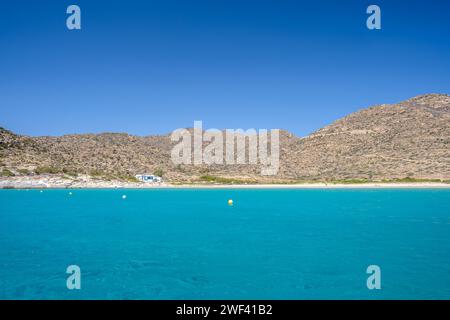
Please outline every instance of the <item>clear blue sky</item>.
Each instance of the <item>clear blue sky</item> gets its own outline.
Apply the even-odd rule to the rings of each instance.
[[[209,0],[111,1],[83,0],[25,1],[2,1],[0,8],[0,125],[16,132],[31,135],[57,135],[69,133],[124,132],[141,135],[167,133],[179,127],[192,127],[194,120],[203,120],[205,128],[283,128],[300,135],[305,135],[349,113],[370,105],[397,102],[423,93],[450,93],[450,1],[365,1]],[[66,27],[66,7],[71,4],[80,5],[82,12],[82,31],[69,31]],[[366,7],[377,3],[382,9],[382,31],[371,31],[366,28]]]

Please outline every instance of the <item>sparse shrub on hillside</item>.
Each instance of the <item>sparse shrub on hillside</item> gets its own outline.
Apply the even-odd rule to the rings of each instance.
[[[74,177],[77,177],[78,176],[78,172],[76,170],[68,168],[63,168],[62,171],[64,174]]]
[[[441,182],[441,180],[439,179],[423,179],[407,177],[406,178],[394,179],[391,180],[391,182],[399,182],[412,183],[417,182],[415,183],[426,182]]]
[[[132,176],[127,176],[126,175],[125,180],[129,182],[135,182],[133,183],[141,182],[137,179],[135,178],[137,177]]]
[[[165,172],[161,169],[157,169],[154,171],[154,175],[161,177],[163,177],[164,173]]]
[[[15,176],[14,173],[7,169],[3,169],[0,173],[0,176],[5,177],[10,177]]]
[[[347,179],[345,180],[333,180],[332,183],[337,184],[358,184],[371,182],[369,180],[365,179]]]
[[[209,175],[202,175],[204,176],[200,176],[200,180],[206,182],[224,184],[252,184],[257,183],[257,181],[252,179],[240,179],[230,178],[220,177]]]
[[[217,178],[218,177],[216,177],[209,175],[204,175],[200,177],[200,180],[210,182],[215,182]]]
[[[18,169],[17,172],[21,175],[29,175],[30,173],[31,172],[27,169]]]
[[[54,174],[61,173],[61,170],[57,168],[49,166],[40,166],[42,167],[37,167],[34,171],[35,173],[39,175],[42,174]]]
[[[105,174],[100,170],[91,170],[89,173],[89,175],[94,177],[96,176],[98,176],[96,177],[101,176]]]

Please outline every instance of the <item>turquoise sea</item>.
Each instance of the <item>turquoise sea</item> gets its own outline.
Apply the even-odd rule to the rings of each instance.
[[[183,189],[135,190],[0,190],[0,299],[450,299],[450,190],[426,189],[345,189],[321,190]],[[66,285],[66,267],[77,264],[81,270],[81,290],[67,290]],[[366,267],[377,264],[381,269],[381,290],[368,290]],[[227,205],[228,199],[234,199],[234,206]]]

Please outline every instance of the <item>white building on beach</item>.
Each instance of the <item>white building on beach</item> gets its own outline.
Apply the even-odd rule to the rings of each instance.
[[[158,176],[146,174],[139,174],[141,175],[136,175],[135,178],[140,181],[146,183],[158,183],[162,182],[162,178]]]

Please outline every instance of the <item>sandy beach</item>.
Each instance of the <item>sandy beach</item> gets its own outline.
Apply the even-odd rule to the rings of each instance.
[[[329,189],[366,188],[450,188],[450,184],[442,183],[364,183],[354,184],[310,183],[306,183],[304,184],[258,184],[236,185],[232,184],[226,185],[213,184],[205,185],[201,184],[181,185],[167,185],[164,187],[179,188],[197,188],[238,189],[310,189]]]
[[[203,189],[305,189],[309,188],[314,189],[322,189],[375,188],[450,188],[450,184],[446,183],[432,182],[404,182],[391,183],[387,182],[349,183],[312,183],[258,184],[229,184],[207,183],[173,184],[164,182],[160,183],[153,183],[131,182],[116,180],[104,180],[87,176],[81,176],[74,178],[55,175],[46,175],[40,176],[26,176],[6,177],[0,178],[0,189],[44,189],[48,188],[61,189],[65,189],[100,188],[105,189],[128,188],[144,189],[165,188],[180,188]]]

